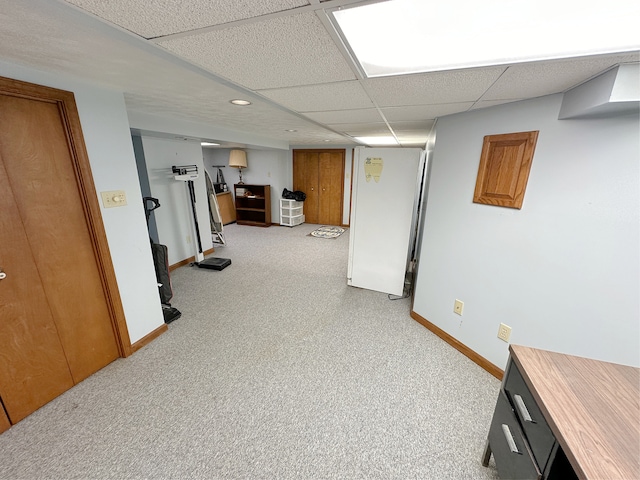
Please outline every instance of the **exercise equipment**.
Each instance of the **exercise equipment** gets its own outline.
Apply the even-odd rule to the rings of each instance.
[[[222,270],[231,264],[231,259],[212,257],[205,259],[203,251],[196,207],[196,200],[194,180],[198,178],[199,174],[197,165],[186,165],[184,166],[172,166],[172,170],[175,180],[186,182],[191,205],[196,242],[195,262],[191,264],[202,268],[216,270]]]
[[[150,242],[159,293],[164,319],[167,324],[181,317],[181,312],[177,309],[171,306],[170,302],[173,296],[168,259],[168,251],[167,246],[156,243],[150,235]],[[161,206],[157,198],[149,197],[143,197],[143,203],[148,229],[149,228],[150,213]]]

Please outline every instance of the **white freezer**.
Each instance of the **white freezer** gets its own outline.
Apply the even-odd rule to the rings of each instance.
[[[354,163],[352,185],[352,203],[350,225],[348,276],[347,283],[352,286],[383,292],[399,296],[403,294],[412,230],[415,221],[416,197],[420,183],[418,178],[423,151],[416,148],[375,148],[357,147],[354,152]]]

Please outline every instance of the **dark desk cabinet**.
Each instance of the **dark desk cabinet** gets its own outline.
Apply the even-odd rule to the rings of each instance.
[[[511,346],[509,359],[490,426],[482,465],[487,466],[492,454],[501,479],[536,480],[613,479],[640,478],[640,394],[640,374],[637,368],[625,366],[518,346]]]
[[[510,360],[497,402],[489,433],[482,465],[487,466],[492,453],[501,479],[536,480],[546,479],[571,480],[577,479],[536,402],[525,384],[516,364]]]

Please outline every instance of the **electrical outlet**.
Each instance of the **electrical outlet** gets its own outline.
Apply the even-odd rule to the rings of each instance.
[[[465,303],[459,300],[457,298],[454,303],[454,313],[455,313],[461,316],[463,315],[464,304]]]
[[[191,237],[192,236],[188,235],[187,234],[186,239],[187,244],[191,244]]]
[[[509,342],[510,337],[511,333],[511,327],[508,326],[502,323],[501,323],[499,327],[498,334],[498,338],[506,342]]]

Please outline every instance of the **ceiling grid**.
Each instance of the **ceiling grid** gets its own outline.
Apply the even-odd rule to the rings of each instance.
[[[80,78],[124,92],[128,111],[164,116],[244,131],[298,145],[357,144],[356,136],[394,136],[403,147],[423,147],[430,129],[438,117],[484,107],[563,92],[621,63],[639,62],[638,52],[585,56],[565,59],[372,78],[367,79],[330,18],[330,10],[362,3],[358,0],[191,0],[176,2],[168,0],[31,0],[27,2],[0,0],[0,26],[0,59]],[[228,103],[232,98],[247,98],[253,105],[239,108]]]

